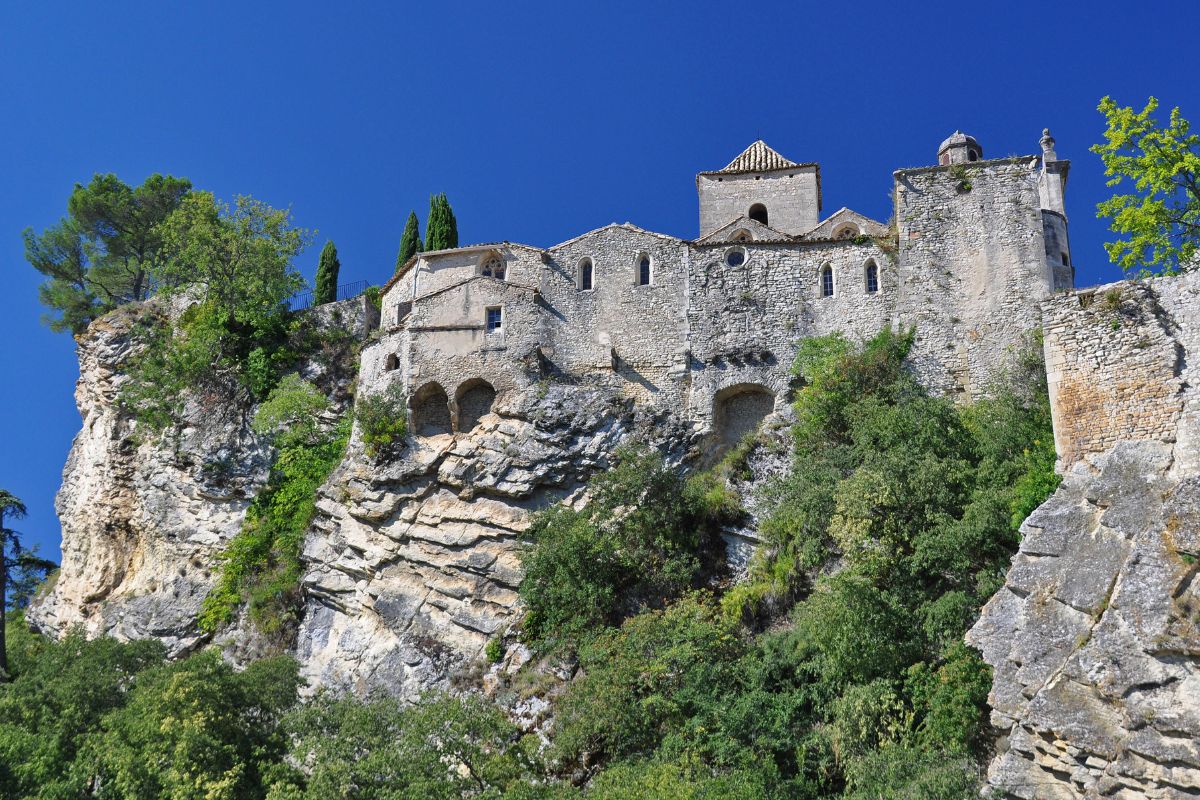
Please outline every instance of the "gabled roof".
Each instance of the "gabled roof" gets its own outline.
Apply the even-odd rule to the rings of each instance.
[[[789,160],[773,149],[760,139],[753,143],[721,170],[699,173],[703,175],[716,174],[730,174],[754,172],[766,172],[808,166],[813,164],[802,164]]]
[[[849,208],[843,207],[828,217],[813,228],[797,237],[806,241],[824,240],[832,238],[836,229],[847,223],[853,223],[858,227],[862,235],[873,236],[881,236],[887,234],[887,225],[879,222]]]
[[[721,243],[727,243],[732,235],[738,231],[745,230],[749,232],[755,242],[769,241],[773,242],[784,241],[790,241],[794,238],[747,216],[743,215],[701,237],[693,242],[698,245]]]
[[[459,247],[416,253],[397,269],[391,278],[381,286],[381,295],[386,294],[395,283],[402,277],[422,258],[436,257],[452,253],[466,253],[504,247],[523,249],[538,253],[545,253],[545,249],[523,244],[506,241],[475,244]]]

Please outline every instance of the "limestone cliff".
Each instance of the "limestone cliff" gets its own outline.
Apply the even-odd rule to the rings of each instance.
[[[312,685],[362,691],[377,687],[408,696],[444,679],[454,667],[481,654],[488,639],[504,631],[518,613],[516,590],[521,577],[518,539],[534,510],[559,501],[578,501],[587,478],[608,466],[618,446],[636,439],[683,456],[690,434],[668,414],[652,416],[609,390],[551,383],[507,394],[469,432],[413,438],[410,447],[395,462],[376,464],[353,442],[345,462],[328,483],[305,549],[307,602],[297,654]]]
[[[161,435],[140,430],[134,417],[120,406],[119,394],[129,359],[139,351],[139,328],[160,323],[182,310],[153,302],[123,307],[95,321],[76,342],[81,373],[74,393],[83,424],[71,447],[55,506],[63,530],[61,570],[52,588],[29,608],[28,618],[34,627],[56,636],[77,625],[90,635],[107,634],[121,639],[158,638],[172,656],[188,653],[209,639],[195,624],[201,603],[217,579],[220,554],[240,529],[248,506],[269,475],[272,448],[249,428],[255,406],[243,391],[187,398],[181,424]],[[336,332],[296,366],[302,375],[324,389],[336,410],[348,406],[355,365],[353,342],[367,335],[372,309],[362,299],[326,306],[307,316],[301,335],[323,330]]]
[[[249,429],[251,407],[237,404],[191,402],[185,412],[185,424],[164,438],[138,439],[136,422],[117,403],[125,363],[136,351],[135,327],[147,316],[159,313],[153,307],[131,305],[98,319],[78,342],[80,372],[75,399],[84,423],[70,450],[55,506],[63,529],[63,558],[59,577],[50,591],[29,609],[30,622],[43,631],[59,634],[79,624],[90,635],[108,634],[123,639],[158,637],[173,656],[192,650],[205,638],[194,623],[200,606],[216,579],[216,557],[239,529],[247,506],[269,470],[269,450]]]
[[[1005,796],[1024,798],[1180,798],[1200,795],[1200,595],[1195,581],[1200,550],[1200,476],[1173,476],[1171,446],[1154,442],[1125,442],[1089,464],[1076,464],[1054,496],[1029,517],[1022,529],[1024,539],[1003,588],[989,603],[967,638],[994,668],[992,723],[1005,732],[1000,754],[991,765],[988,782]]]
[[[1026,798],[1175,798],[1200,796],[1200,601],[1196,581],[1200,541],[1200,471],[1197,456],[1200,327],[1195,300],[1200,292],[1200,274],[1118,284],[1056,297],[1042,307],[1057,450],[1066,476],[1059,490],[1024,522],[1022,543],[1002,590],[993,597],[967,638],[993,667],[992,720],[1003,734],[987,780],[1000,796]]]

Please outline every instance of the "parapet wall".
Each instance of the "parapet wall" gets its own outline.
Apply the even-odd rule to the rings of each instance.
[[[1200,273],[1179,276],[1122,282],[1055,296],[1042,304],[1045,353],[1056,444],[1062,471],[1088,456],[1103,454],[1119,441],[1157,441],[1175,445],[1176,466],[1193,470],[1200,462],[1196,432],[1200,403],[1194,357],[1200,345]]]

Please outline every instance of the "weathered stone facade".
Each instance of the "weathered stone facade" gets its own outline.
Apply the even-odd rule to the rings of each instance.
[[[1043,303],[1045,352],[1057,451],[1064,469],[1087,456],[1104,453],[1120,440],[1147,440],[1180,444],[1176,457],[1186,469],[1200,468],[1200,444],[1195,439],[1199,397],[1193,356],[1200,347],[1200,275],[1192,272],[1180,276],[1139,281],[1127,281],[1057,296]]]
[[[461,387],[485,382],[501,393],[547,379],[583,380],[645,402],[681,410],[697,430],[711,432],[723,413],[713,404],[741,391],[787,396],[796,346],[806,338],[836,332],[861,340],[886,327],[917,327],[918,340],[910,361],[924,382],[935,391],[977,397],[1005,378],[1012,351],[1040,322],[1040,300],[1071,285],[1060,260],[1070,260],[1061,200],[1066,167],[1043,140],[1043,155],[986,161],[975,159],[894,173],[896,216],[893,228],[843,208],[821,222],[819,166],[792,162],[758,141],[722,170],[699,174],[701,236],[693,242],[615,223],[546,249],[503,243],[419,254],[383,290],[382,339],[364,353],[363,388],[375,392],[386,382],[400,381],[412,397],[445,394],[453,408]],[[942,155],[959,151],[944,143]]]

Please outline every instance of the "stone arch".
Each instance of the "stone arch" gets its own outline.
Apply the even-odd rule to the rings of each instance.
[[[859,236],[861,232],[858,226],[853,223],[844,223],[837,228],[831,237],[838,240],[848,239]]]
[[[410,403],[412,414],[413,433],[418,436],[430,436],[452,432],[452,426],[448,396],[444,388],[438,382],[429,382],[420,387],[412,396]]]
[[[744,436],[758,428],[764,418],[774,410],[776,395],[771,388],[759,383],[739,383],[720,390],[715,394],[713,402],[713,427],[719,447],[726,448],[736,445]]]
[[[456,431],[461,432],[467,432],[474,428],[482,417],[491,412],[497,393],[494,387],[484,379],[474,378],[460,384],[455,393],[456,421]]]
[[[768,211],[765,205],[761,203],[756,203],[751,205],[748,211],[747,216],[751,219],[761,223],[764,225],[769,225]]]

